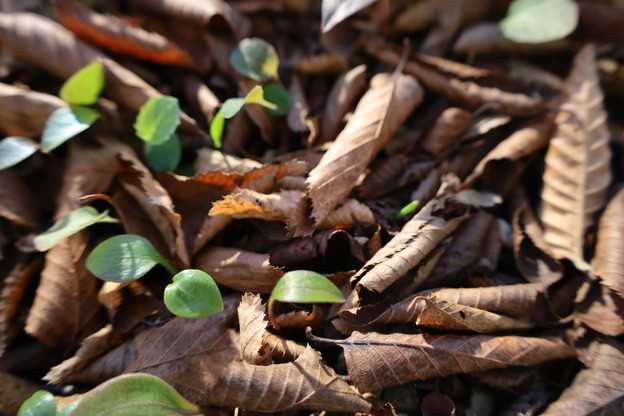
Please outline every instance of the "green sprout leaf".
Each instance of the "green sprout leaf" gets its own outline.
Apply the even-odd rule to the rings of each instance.
[[[107,281],[126,283],[141,278],[159,263],[172,274],[176,273],[171,265],[161,256],[147,239],[137,235],[123,234],[107,239],[94,248],[87,258],[86,263],[88,270],[100,279]]]
[[[242,108],[245,103],[246,102],[244,98],[230,98],[225,101],[222,106],[219,112],[224,119],[230,119],[236,115]]]
[[[408,216],[416,211],[420,205],[420,201],[416,200],[414,200],[403,207],[397,214],[397,218],[403,218],[407,216]]]
[[[199,318],[208,316],[219,312],[223,310],[223,301],[217,285],[210,275],[200,270],[191,269],[182,271],[174,276],[171,283],[165,288],[164,295],[164,302],[169,311],[178,316],[185,318]]]
[[[145,415],[156,416],[201,415],[200,410],[181,396],[174,388],[156,376],[145,374],[136,373],[124,375],[111,379],[85,394],[71,416],[141,416]]]
[[[500,23],[501,30],[506,37],[516,42],[529,43],[542,43],[562,39],[574,31],[578,23],[579,16],[578,5],[572,0],[515,0],[510,6],[506,17]]]
[[[273,103],[266,100],[264,96],[264,91],[262,85],[258,85],[251,89],[244,99],[244,103],[249,104],[257,104],[271,110],[277,110],[277,105]]]
[[[78,106],[66,107],[58,109],[51,114],[46,123],[41,140],[42,152],[46,153],[50,152],[68,140],[88,129],[101,116],[98,112],[90,108]]]
[[[273,289],[268,302],[269,309],[275,301],[290,303],[343,303],[345,300],[341,292],[331,281],[321,274],[312,271],[302,270],[287,272],[282,276]]]
[[[72,105],[90,105],[96,102],[104,87],[105,76],[105,72],[102,64],[98,62],[94,62],[78,71],[65,82],[60,92],[60,96],[63,100]]]
[[[275,49],[272,45],[260,38],[247,38],[240,41],[239,45],[230,55],[230,62],[235,69],[241,74],[254,80],[262,82],[272,79],[277,79],[278,75],[279,58]]]
[[[24,137],[8,137],[0,141],[0,171],[16,165],[28,158],[38,150],[39,146],[33,141]]]
[[[56,416],[56,402],[54,396],[50,393],[46,391],[36,391],[30,398],[23,402],[18,411],[18,416]]]
[[[137,136],[149,143],[155,145],[162,144],[169,140],[180,124],[180,114],[181,112],[177,98],[166,96],[161,97],[150,98],[142,107],[134,125]]]
[[[100,213],[94,208],[89,206],[79,208],[69,213],[59,220],[49,229],[35,238],[34,243],[35,248],[39,251],[47,251],[62,240],[96,223],[117,223],[118,220],[109,216],[107,211]]]
[[[161,144],[157,145],[149,143],[145,143],[145,157],[148,164],[151,169],[157,172],[171,171],[175,171],[181,161],[182,153],[182,147],[179,137],[174,133],[169,140]]]
[[[212,141],[213,145],[216,149],[220,149],[223,143],[222,139],[225,126],[225,119],[222,114],[220,109],[217,113],[211,122],[210,127],[210,134]]]
[[[284,115],[288,113],[292,105],[292,101],[289,94],[287,90],[280,85],[274,83],[274,84],[263,85],[264,98],[268,101],[275,104],[277,108],[275,109],[268,109],[269,113],[275,115]]]

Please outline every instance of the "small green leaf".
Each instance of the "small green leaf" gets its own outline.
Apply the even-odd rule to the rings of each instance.
[[[416,200],[414,200],[403,207],[397,214],[397,218],[403,218],[413,213],[417,210],[420,205],[420,201]]]
[[[164,302],[169,311],[178,316],[186,318],[199,318],[208,316],[219,312],[223,310],[223,301],[217,285],[210,275],[200,270],[188,269],[177,274],[172,278],[173,282],[166,287],[164,293]]]
[[[87,258],[86,263],[88,270],[100,279],[107,281],[126,283],[141,278],[159,263],[174,275],[174,268],[161,256],[147,239],[137,235],[123,234],[107,239],[94,248]]]
[[[78,106],[66,107],[58,109],[51,114],[46,123],[41,140],[42,152],[46,153],[50,152],[68,140],[89,128],[101,116],[98,112],[90,108]]]
[[[506,17],[500,23],[501,30],[506,37],[516,42],[529,43],[542,43],[562,39],[574,31],[578,23],[579,15],[578,6],[573,0],[515,0],[510,6]]]
[[[285,88],[278,84],[269,84],[263,86],[264,98],[268,101],[275,104],[278,108],[274,110],[268,109],[269,113],[276,115],[284,115],[288,113],[292,105],[292,101],[288,92]]]
[[[220,110],[214,117],[210,125],[210,134],[212,141],[213,145],[216,149],[220,149],[223,143],[222,139],[225,126],[225,119],[222,115]]]
[[[36,391],[30,398],[23,402],[18,411],[18,416],[56,416],[56,402],[54,396],[50,393],[46,391]]]
[[[230,98],[225,101],[222,106],[219,112],[224,119],[230,119],[236,115],[242,108],[245,103],[245,98]]]
[[[181,161],[182,153],[182,147],[179,137],[174,133],[169,140],[161,144],[157,145],[149,143],[145,143],[145,157],[150,168],[156,172],[171,171],[175,171]]]
[[[96,102],[104,87],[105,73],[102,64],[98,62],[94,62],[78,71],[66,81],[60,91],[60,95],[63,100],[72,105],[90,105]]]
[[[23,137],[8,137],[0,141],[0,170],[9,168],[18,164],[29,157],[37,151],[39,147],[35,142],[30,139]]]
[[[235,69],[241,74],[254,80],[262,82],[272,79],[277,79],[278,75],[279,58],[274,47],[262,39],[258,38],[247,38],[240,41],[239,45],[230,55],[230,62]]]
[[[142,107],[134,125],[137,136],[149,143],[156,145],[166,142],[176,130],[180,123],[180,114],[181,112],[177,98],[168,96],[150,98]]]
[[[37,250],[42,251],[47,251],[60,241],[96,223],[117,223],[118,220],[109,216],[107,211],[100,213],[94,208],[88,206],[79,208],[69,213],[55,223],[51,228],[34,238],[34,245]]]
[[[244,99],[244,103],[249,104],[257,104],[271,110],[277,110],[277,105],[266,100],[264,94],[263,88],[260,84],[251,89]]]
[[[345,300],[341,292],[331,281],[321,274],[312,271],[302,270],[287,272],[282,276],[273,289],[269,301],[269,309],[274,301],[289,303],[343,303]]]
[[[85,394],[71,416],[142,416],[146,415],[155,416],[200,415],[200,410],[181,396],[174,388],[156,376],[145,374],[136,373],[124,375],[111,379]]]

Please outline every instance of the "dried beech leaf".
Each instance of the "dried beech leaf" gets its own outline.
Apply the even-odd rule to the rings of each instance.
[[[450,107],[442,112],[436,121],[434,125],[423,141],[421,147],[429,153],[437,158],[441,158],[449,153],[459,142],[473,121],[473,117],[471,113],[455,107]]]
[[[138,27],[134,26],[119,18],[112,15],[105,15],[94,12],[85,6],[73,0],[57,0],[56,5],[60,22],[77,36],[85,41],[116,53],[131,55],[141,59],[167,65],[175,65],[185,67],[194,67],[191,57],[184,51],[167,39],[156,32],[149,32]]]
[[[198,268],[208,273],[221,285],[242,291],[269,293],[283,274],[281,270],[270,263],[269,255],[255,253],[233,248],[217,247],[208,247],[197,255],[195,263]]]
[[[511,335],[501,336],[473,335],[475,336],[414,334],[381,334],[373,332],[365,334],[356,331],[349,338],[342,340],[326,340],[343,348],[349,375],[358,389],[367,392],[379,391],[386,387],[403,384],[407,382],[476,371],[515,366],[529,366],[548,361],[573,357],[576,352],[559,337],[527,337]]]
[[[350,228],[357,224],[374,224],[376,223],[374,214],[369,207],[354,199],[348,199],[333,211],[319,224],[319,228],[326,229],[331,229],[336,227],[345,228]]]
[[[585,416],[594,415],[615,416],[621,413],[624,400],[624,393],[622,389],[624,382],[624,348],[618,343],[614,341],[608,341],[595,346],[592,352],[592,362],[589,368],[580,371],[572,383],[561,395],[558,400],[551,404],[541,415],[546,416],[565,416],[572,415]]]
[[[423,93],[417,81],[411,77],[397,73],[393,74],[379,74],[371,80],[370,88],[360,101],[353,115],[332,146],[323,156],[320,162],[310,173],[308,178],[309,194],[312,201],[312,215],[318,225],[349,194],[374,157],[391,138],[418,104],[422,101]]]
[[[3,110],[0,114],[0,131],[9,136],[19,136],[36,137],[40,135],[44,128],[46,122],[50,115],[56,110],[66,105],[59,97],[32,91],[6,84],[0,82],[0,106]]]
[[[577,290],[573,316],[576,321],[581,323],[604,335],[613,336],[618,336],[624,334],[624,300],[617,292],[595,280],[588,280]]]
[[[282,361],[295,359],[305,351],[304,347],[292,341],[284,339],[267,331],[268,322],[265,318],[265,307],[260,296],[247,293],[243,295],[240,305],[238,308],[238,318],[240,326],[240,347],[242,359],[250,364],[261,365],[271,364],[273,359]]]
[[[624,298],[624,239],[621,237],[624,236],[624,189],[619,191],[610,201],[600,220],[598,230],[598,239],[596,247],[596,253],[592,261],[592,273],[600,277],[602,284],[617,292],[620,297]]]
[[[371,167],[370,172],[366,177],[362,183],[357,189],[357,195],[364,199],[372,199],[380,197],[389,193],[396,189],[398,185],[397,181],[405,172],[411,158],[404,154],[398,154],[374,163]],[[434,166],[433,162],[428,161],[426,169],[428,171]]]
[[[194,167],[196,174],[205,173],[213,171],[220,171],[224,173],[232,173],[240,175],[244,175],[256,169],[260,168],[262,164],[251,159],[244,159],[229,155],[214,149],[202,148],[197,153],[197,159],[195,160]]]
[[[23,180],[17,173],[8,170],[0,171],[0,217],[18,225],[31,228],[36,227],[40,220],[40,215],[34,201],[34,196],[28,187],[27,188]]]
[[[583,48],[575,58],[574,66],[566,85],[567,97],[556,120],[556,131],[551,139],[545,161],[546,165],[543,180],[541,220],[544,224],[544,239],[556,255],[568,258],[580,265],[586,263],[583,256],[586,229],[594,223],[596,212],[603,208],[606,201],[607,189],[611,181],[609,135],[606,123],[607,116],[602,103],[602,96],[595,60],[595,49],[590,45]]]

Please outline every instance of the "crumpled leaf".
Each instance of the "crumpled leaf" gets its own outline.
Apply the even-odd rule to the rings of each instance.
[[[551,139],[545,161],[546,165],[543,180],[541,220],[544,224],[544,240],[558,257],[567,257],[579,265],[585,264],[584,252],[585,230],[595,222],[594,214],[605,206],[607,189],[611,180],[609,134],[606,123],[607,116],[602,103],[602,96],[595,60],[595,48],[589,44],[581,50],[575,59],[573,69],[566,85],[567,97],[556,120],[556,131]]]
[[[333,145],[323,156],[320,162],[310,173],[308,179],[309,195],[312,201],[312,215],[316,224],[320,223],[350,192],[373,158],[391,138],[418,104],[422,101],[423,95],[422,89],[416,80],[410,76],[398,74],[379,74],[372,79],[369,90],[362,98],[349,122],[336,139]]]
[[[621,344],[611,340],[593,346],[593,351],[590,351],[591,361],[588,368],[580,371],[572,383],[561,395],[558,400],[551,404],[541,415],[546,416],[565,416],[573,414],[581,416],[598,415],[616,415],[621,412],[624,393],[621,388],[624,383],[624,349]]]
[[[322,32],[328,32],[335,26],[352,15],[374,3],[377,0],[323,0],[322,5]]]
[[[3,110],[0,114],[0,130],[7,135],[23,136],[30,137],[38,137],[42,132],[48,118],[54,111],[67,105],[61,99],[55,96],[29,90],[11,85],[0,83],[0,105]]]
[[[242,359],[248,363],[258,365],[269,365],[273,360],[284,361],[289,361],[297,358],[305,351],[305,347],[294,342],[275,335],[267,331],[268,322],[265,318],[265,307],[260,296],[249,293],[245,293],[242,297],[241,302],[238,308],[238,318],[240,326],[240,347]]]
[[[458,335],[402,334],[381,334],[373,332],[365,334],[355,331],[349,338],[342,340],[322,340],[343,347],[349,375],[358,389],[365,392],[374,392],[390,386],[403,384],[407,382],[470,372],[514,366],[529,366],[548,361],[573,357],[576,352],[559,337],[548,336],[538,337],[528,337],[512,335],[498,336],[479,335],[469,336]]]

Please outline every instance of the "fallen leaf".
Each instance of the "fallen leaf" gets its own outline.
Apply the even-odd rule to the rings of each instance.
[[[0,172],[0,218],[4,218],[11,222],[24,227],[33,228],[39,224],[40,220],[40,215],[37,207],[34,202],[34,196],[21,177],[13,171],[5,170]]]
[[[576,294],[573,316],[574,320],[585,325],[602,334],[610,336],[618,336],[624,333],[624,300],[617,292],[597,281],[588,279],[581,285]]]
[[[0,82],[0,106],[4,109],[0,114],[0,131],[9,136],[19,136],[36,137],[41,134],[48,118],[53,112],[67,105],[62,100],[54,96],[21,88],[6,84]]]
[[[544,240],[558,257],[566,257],[578,264],[585,264],[584,255],[585,231],[595,222],[594,214],[603,208],[606,202],[607,189],[611,180],[610,163],[609,133],[606,124],[606,114],[602,104],[602,95],[595,60],[595,49],[590,45],[582,49],[576,57],[574,65],[566,86],[567,97],[556,120],[556,131],[551,139],[545,161],[546,165],[543,180],[541,219],[544,224]]]
[[[471,113],[455,107],[450,107],[442,112],[431,129],[422,142],[421,147],[429,153],[439,159],[447,155],[457,146],[473,121],[473,117]]]
[[[320,162],[310,173],[308,178],[309,194],[312,201],[312,215],[316,224],[320,224],[336,205],[343,201],[353,188],[356,182],[373,158],[390,139],[417,105],[421,102],[423,95],[421,87],[412,77],[397,73],[393,74],[380,74],[372,79],[370,88],[360,101],[352,117],[329,150],[324,154]]]
[[[374,3],[377,0],[323,0],[322,5],[322,32],[328,32],[335,26],[352,15]]]

